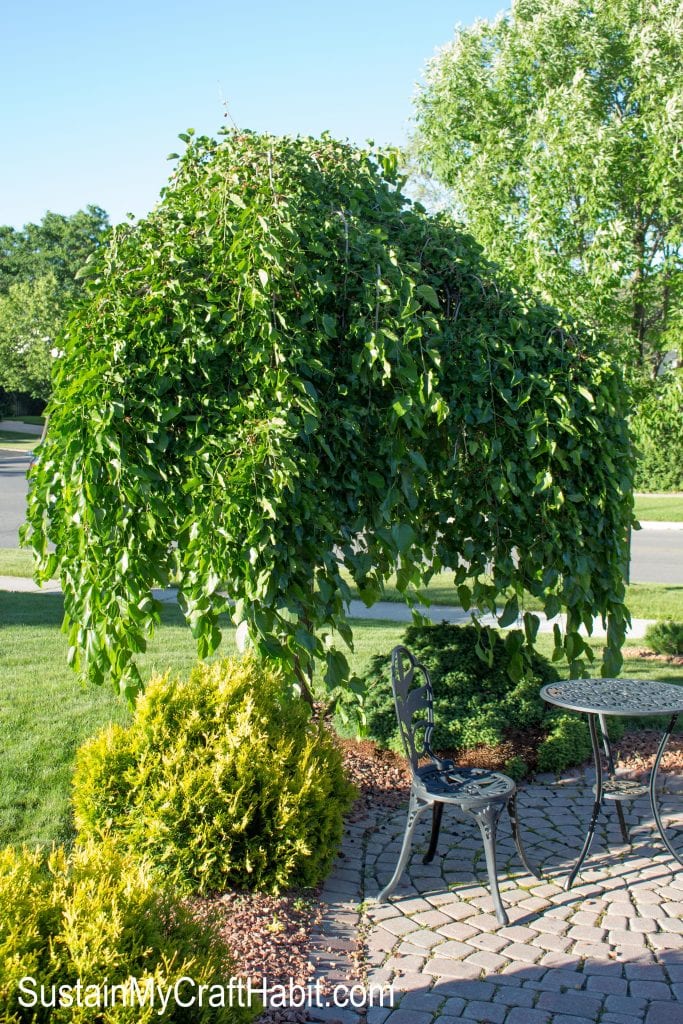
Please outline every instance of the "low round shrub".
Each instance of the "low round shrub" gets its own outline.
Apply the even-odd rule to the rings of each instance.
[[[188,912],[152,875],[143,861],[117,850],[111,840],[78,845],[68,857],[61,846],[48,853],[8,847],[0,850],[0,1021],[9,1024],[32,1021],[139,1024],[159,1020],[163,996],[171,991],[163,1018],[164,1022],[222,1022],[226,1024],[247,1024],[259,1011],[230,1007],[227,992],[222,1006],[181,1006],[196,996],[200,986],[227,986],[232,967],[227,950],[209,923],[195,921]],[[131,977],[145,1001],[142,1006],[131,986]],[[179,1002],[173,993],[178,982]]]
[[[541,656],[535,656],[533,662],[534,677],[515,684],[507,673],[509,656],[502,638],[495,631],[487,631],[493,659],[490,667],[476,652],[480,632],[473,626],[457,626],[445,623],[438,625],[407,627],[402,643],[429,669],[434,687],[435,726],[432,744],[435,750],[454,750],[501,743],[511,730],[538,728],[550,712],[539,696],[540,686],[560,678],[553,666]],[[365,678],[367,719],[370,735],[384,745],[402,752],[393,702],[389,656],[375,656]]]
[[[110,726],[81,747],[77,754],[73,798],[76,827],[82,837],[110,831],[127,850],[146,855],[152,864],[184,890],[206,891],[237,887],[274,892],[291,885],[310,886],[324,878],[341,839],[343,815],[354,795],[344,776],[340,752],[321,723],[313,724],[307,705],[288,690],[283,676],[250,658],[199,663],[185,680],[156,676],[139,699],[129,727]]]
[[[560,712],[554,716],[548,733],[538,749],[537,768],[540,772],[559,773],[568,767],[579,765],[591,756],[592,749],[587,721],[575,713]]]
[[[658,622],[649,626],[645,635],[645,641],[652,651],[658,654],[678,656],[683,654],[683,623],[671,621]]]

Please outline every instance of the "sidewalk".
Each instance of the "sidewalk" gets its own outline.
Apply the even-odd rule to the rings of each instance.
[[[349,613],[352,618],[401,622],[410,623],[412,619],[411,611],[404,604],[392,602],[378,602],[368,609],[360,600],[352,600],[350,604]],[[36,593],[59,594],[61,590],[59,583],[54,579],[40,588],[29,578],[22,577],[0,576],[0,590],[19,593]],[[431,607],[419,606],[417,610],[432,621],[460,624],[468,624],[471,620],[471,614],[458,607],[432,605]],[[632,639],[640,639],[644,637],[647,627],[655,620],[633,619],[627,636]],[[552,633],[554,623],[564,627],[564,616],[558,616],[549,620],[544,614],[539,612],[540,622],[539,633]],[[173,589],[152,591],[155,598],[166,603],[173,603],[176,599],[176,591]],[[600,619],[595,618],[592,636],[600,638],[607,636]],[[481,624],[497,626],[495,617],[488,614],[480,617]],[[521,619],[515,624],[517,628],[522,628]]]
[[[409,866],[388,904],[379,907],[374,898],[395,867],[405,824],[405,810],[381,814],[347,826],[340,857],[323,890],[325,910],[321,931],[316,940],[318,972],[332,983],[360,975],[367,985],[395,985],[394,1009],[371,1007],[366,1024],[455,1024],[459,1021],[515,1024],[681,1024],[683,1017],[683,872],[659,841],[646,796],[624,806],[633,846],[623,845],[611,803],[601,816],[591,852],[573,888],[567,894],[561,885],[580,849],[592,806],[591,773],[572,772],[561,778],[539,777],[519,791],[520,822],[529,859],[542,866],[543,882],[527,874],[519,863],[508,825],[502,817],[498,843],[499,878],[511,925],[501,927],[493,916],[478,828],[446,809],[438,853],[432,865],[421,864],[432,821],[428,814],[416,837]],[[663,815],[669,824],[674,803],[680,808],[683,780],[664,777]],[[331,1009],[312,1012],[311,1020],[351,1023],[362,1020],[355,1011]],[[360,958],[360,971],[354,975],[354,962]]]

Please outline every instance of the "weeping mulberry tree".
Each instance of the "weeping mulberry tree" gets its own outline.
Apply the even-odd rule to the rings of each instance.
[[[160,617],[152,588],[173,583],[202,658],[220,644],[219,614],[228,610],[241,639],[288,666],[304,686],[317,663],[331,692],[349,680],[344,646],[352,643],[345,569],[370,605],[394,571],[409,604],[438,569],[454,570],[454,594],[464,606],[498,610],[501,623],[524,626],[508,635],[511,675],[520,674],[539,622],[523,609],[526,592],[542,598],[548,615],[566,611],[566,628],[554,637],[577,673],[590,653],[578,629],[601,613],[609,624],[603,671],[617,672],[628,614],[623,602],[632,477],[622,378],[593,335],[561,322],[557,313],[497,278],[474,241],[446,219],[433,218],[403,197],[392,156],[371,155],[330,139],[292,139],[229,131],[217,141],[186,134],[186,148],[157,207],[143,222],[116,228],[109,246],[91,269],[87,297],[66,325],[46,439],[32,473],[25,541],[34,549],[39,581],[57,571],[63,585],[71,662],[97,683],[110,674],[130,698],[142,684],[134,661]]]

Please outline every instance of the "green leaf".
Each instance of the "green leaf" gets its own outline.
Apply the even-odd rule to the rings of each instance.
[[[325,333],[329,338],[336,338],[337,332],[336,318],[327,314],[323,314],[322,320]]]
[[[502,628],[508,626],[517,621],[519,614],[518,600],[515,594],[506,602],[502,613],[498,620],[499,624]]]
[[[426,301],[430,305],[436,309],[440,308],[439,300],[435,290],[431,285],[423,284],[416,287],[415,291],[418,296]]]

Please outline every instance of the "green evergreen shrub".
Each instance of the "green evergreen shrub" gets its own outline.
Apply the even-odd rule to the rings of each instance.
[[[663,622],[658,622],[649,626],[645,635],[645,641],[654,653],[674,656],[683,655],[683,623],[671,620]]]
[[[137,702],[133,719],[127,729],[111,725],[81,747],[77,755],[73,796],[75,820],[80,837],[111,831],[125,849],[145,855],[163,873],[184,889],[205,892],[231,886],[275,892],[288,885],[312,886],[322,879],[328,870],[342,835],[342,818],[354,795],[344,776],[340,752],[321,723],[313,725],[307,705],[287,689],[282,674],[249,658],[197,664],[186,680],[155,677]]]
[[[562,712],[553,716],[550,730],[538,749],[537,768],[540,772],[559,773],[568,767],[579,765],[590,757],[592,750],[588,726],[585,720],[576,713]]]
[[[635,489],[647,491],[683,490],[683,369],[666,372],[650,385],[647,393],[640,402],[631,423],[631,431],[638,453],[635,478]]]
[[[456,626],[444,623],[437,625],[408,627],[402,641],[429,670],[434,687],[435,728],[432,742],[435,750],[465,749],[482,744],[493,745],[500,743],[510,730],[539,727],[548,714],[548,708],[538,695],[540,687],[559,678],[555,669],[545,658],[535,654],[532,664],[534,677],[515,684],[507,673],[509,654],[502,638],[494,631],[486,631],[492,657],[491,666],[478,655],[479,631],[473,626]],[[370,735],[384,745],[402,752],[393,702],[389,656],[375,656],[365,677],[367,718]]]
[[[208,922],[195,922],[189,913],[151,873],[142,860],[117,850],[111,840],[78,845],[68,857],[61,846],[48,853],[6,847],[0,850],[0,1020],[5,1024],[19,1024],[30,1021],[93,1024],[116,1022],[139,1024],[160,1019],[160,1002],[125,1006],[109,997],[103,987],[126,983],[133,976],[143,993],[150,981],[165,991],[185,976],[198,985],[227,985],[232,967],[226,948]],[[218,1022],[242,1024],[254,1018],[257,1009],[183,1007],[171,996],[163,1017],[164,1022]],[[45,986],[45,1002],[51,1002],[51,986],[67,986],[76,1000],[75,986],[81,981],[81,1003],[96,994],[86,986],[100,986],[103,1006],[64,1006],[44,1009],[20,1005],[41,999],[40,986]],[[182,1001],[189,1001],[197,992],[184,984],[180,990]]]

